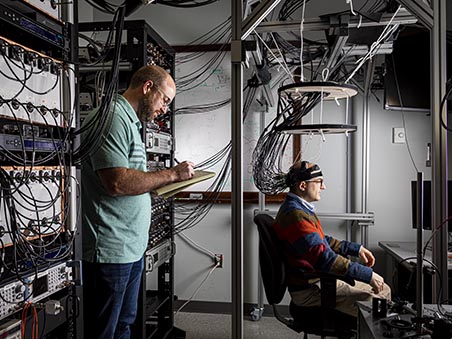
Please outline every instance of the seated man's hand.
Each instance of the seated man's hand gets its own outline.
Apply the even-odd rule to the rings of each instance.
[[[372,253],[372,252],[367,249],[363,246],[361,246],[359,253],[359,257],[360,257],[364,265],[368,266],[369,267],[373,267],[375,263],[375,258]]]
[[[381,276],[374,272],[373,272],[370,284],[371,285],[374,292],[375,293],[377,294],[383,291],[384,285],[384,280]]]

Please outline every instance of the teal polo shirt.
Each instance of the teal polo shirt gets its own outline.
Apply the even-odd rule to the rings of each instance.
[[[150,193],[128,196],[109,196],[95,171],[102,169],[122,167],[146,171],[146,155],[140,132],[142,126],[134,110],[124,97],[118,94],[112,105],[113,116],[110,128],[102,135],[103,141],[98,149],[93,151],[91,155],[83,162],[81,174],[82,182],[82,237],[83,259],[90,262],[109,263],[130,263],[139,260],[143,255],[147,247],[149,230],[151,219],[151,200]],[[93,110],[84,121],[84,125],[93,118],[97,112]]]

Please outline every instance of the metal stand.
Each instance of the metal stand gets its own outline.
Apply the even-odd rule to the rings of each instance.
[[[258,265],[258,302],[256,307],[254,307],[250,314],[253,321],[257,321],[261,319],[263,315],[264,311],[264,292],[263,281],[262,281],[260,265]],[[265,110],[260,113],[259,130],[261,134],[265,128],[265,116],[268,112],[268,106],[269,105],[265,104]],[[259,202],[259,212],[265,212],[265,194],[259,192],[258,196]]]

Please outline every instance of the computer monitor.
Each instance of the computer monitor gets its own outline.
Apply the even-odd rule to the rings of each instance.
[[[424,28],[411,26],[407,25],[402,28],[393,44],[393,53],[385,55],[384,96],[384,108],[388,110],[396,110],[421,111],[430,112],[430,96],[431,80],[430,57],[431,59],[430,31]],[[452,33],[448,31],[447,46],[447,80],[452,76],[452,46],[450,38]],[[448,111],[451,111],[450,96],[448,99]]]
[[[423,206],[423,230],[432,230],[431,220],[432,216],[431,207],[431,181],[425,180],[423,188],[424,193]],[[412,224],[413,228],[416,228],[416,222],[417,206],[416,202],[417,186],[417,182],[412,180],[411,184],[412,218]],[[448,180],[448,216],[450,216],[452,212],[452,180]],[[452,233],[452,221],[449,222],[448,231]]]

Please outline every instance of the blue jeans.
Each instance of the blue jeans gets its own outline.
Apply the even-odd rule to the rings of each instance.
[[[137,302],[144,262],[143,258],[136,262],[128,264],[111,264],[83,262],[84,318],[85,338],[108,339],[130,339],[130,326],[134,323],[137,313]]]

